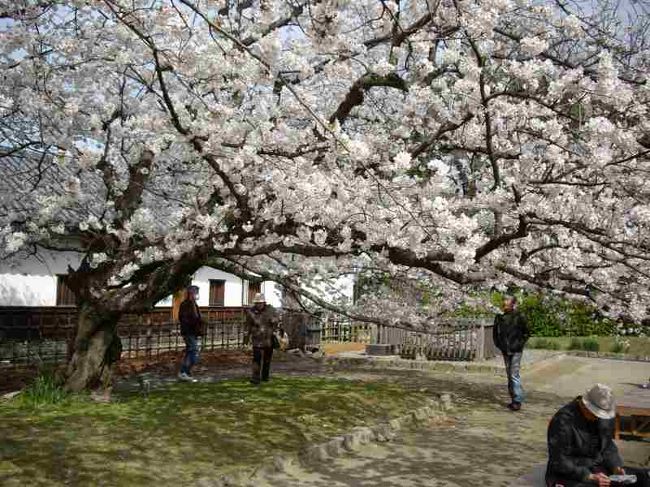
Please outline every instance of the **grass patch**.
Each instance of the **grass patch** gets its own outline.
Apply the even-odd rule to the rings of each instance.
[[[35,380],[23,390],[18,397],[18,401],[23,405],[29,407],[36,407],[61,403],[68,399],[68,394],[63,390],[62,385],[59,380],[55,377],[53,373],[47,373],[42,375],[37,376]]]
[[[595,338],[591,337],[591,338],[584,339],[582,342],[582,349],[586,351],[591,351],[598,352],[600,349],[600,345],[599,341]]]
[[[99,404],[78,396],[68,396],[66,400],[47,404],[39,403],[39,407],[17,400],[0,405],[0,485],[146,485],[154,482],[160,485],[193,485],[199,478],[215,478],[220,474],[242,467],[257,466],[261,460],[280,453],[296,453],[309,443],[318,442],[359,425],[372,424],[402,414],[424,399],[424,393],[408,390],[395,383],[338,380],[313,377],[276,377],[271,383],[258,389],[241,380],[230,380],[216,383],[176,384],[153,390],[147,400],[136,394],[120,395],[115,403]]]
[[[609,351],[613,353],[625,353],[629,350],[629,345],[621,341],[615,341],[611,346]]]
[[[560,344],[556,341],[545,338],[533,338],[528,342],[528,347],[534,349],[558,350],[560,350]]]
[[[582,340],[576,337],[572,338],[568,346],[568,350],[582,350]]]
[[[604,337],[534,337],[529,340],[529,348],[538,348],[552,350],[588,350],[618,353],[623,353],[634,356],[650,356],[650,337],[626,337],[622,340],[612,336]]]

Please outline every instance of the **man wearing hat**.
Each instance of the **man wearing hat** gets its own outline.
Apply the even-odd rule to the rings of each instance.
[[[551,420],[548,431],[548,447],[549,457],[546,474],[547,487],[603,487],[624,485],[610,480],[609,475],[635,475],[637,479],[632,485],[636,487],[650,487],[650,479],[647,469],[624,468],[622,459],[613,440],[615,411],[615,404],[612,390],[606,385],[596,384],[588,391],[560,409]]]
[[[199,308],[196,302],[199,290],[198,286],[189,286],[186,291],[186,298],[181,304],[179,310],[179,317],[181,333],[186,345],[186,350],[181,365],[179,376],[179,380],[197,382],[192,378],[191,371],[192,367],[198,362],[199,346],[199,338],[203,333],[203,324]]]
[[[246,317],[247,333],[244,340],[245,345],[250,342],[253,348],[253,359],[251,383],[257,385],[262,381],[268,381],[273,350],[273,342],[274,332],[279,323],[279,318],[275,309],[266,303],[264,294],[259,293],[254,296],[253,305],[247,312]]]

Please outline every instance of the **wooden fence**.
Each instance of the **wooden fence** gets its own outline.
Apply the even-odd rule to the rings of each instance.
[[[384,349],[387,353],[400,355],[405,358],[426,358],[430,360],[480,360],[493,357],[497,351],[492,339],[492,322],[478,319],[456,319],[439,325],[435,331],[427,332],[416,332],[394,327],[353,322],[348,319],[326,319],[322,324],[321,341],[325,343],[338,342],[354,342],[372,345],[387,345]]]
[[[303,313],[285,313],[286,328],[294,345],[303,348],[317,347],[322,343],[356,342],[360,343],[390,345],[391,353],[398,353],[407,358],[425,357],[438,360],[471,360],[488,358],[494,355],[490,324],[478,321],[456,322],[442,326],[434,333],[419,333],[396,328],[354,322],[344,319],[329,317],[322,319]],[[26,365],[63,363],[69,358],[76,325],[77,311],[74,307],[0,307],[0,368]],[[151,359],[164,353],[181,351],[185,348],[178,324],[171,319],[171,308],[157,308],[146,313],[138,314],[124,314],[118,324],[118,333],[122,341],[124,358],[144,357]],[[202,307],[201,311],[208,328],[202,342],[202,350],[242,349],[245,330],[243,307],[222,308]]]
[[[479,320],[455,320],[439,325],[435,331],[427,332],[418,332],[383,326],[377,326],[371,342],[375,344],[390,345],[390,353],[400,354],[404,358],[426,358],[430,360],[481,360],[493,357],[497,351],[492,339],[492,325],[490,321]]]
[[[321,325],[321,342],[326,343],[343,343],[348,342],[363,343],[367,344],[372,343],[374,334],[375,326],[367,323],[355,323],[350,320],[340,319],[326,319]]]
[[[0,367],[40,364],[54,364],[64,362],[69,358],[75,331],[78,310],[72,307],[6,307],[0,309]],[[118,323],[118,333],[122,341],[124,358],[144,357],[152,358],[163,353],[183,350],[185,346],[177,323],[171,320],[171,308],[157,308],[146,313],[138,314],[132,313],[124,314]],[[202,349],[208,350],[241,348],[243,344],[244,330],[243,309],[239,307],[225,308],[202,308],[201,312],[206,324],[206,334],[203,338]]]

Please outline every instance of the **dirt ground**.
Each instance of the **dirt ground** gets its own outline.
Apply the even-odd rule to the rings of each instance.
[[[507,393],[502,376],[489,374],[472,374],[458,375],[404,371],[384,371],[379,374],[385,379],[407,383],[411,386],[452,393],[456,406],[452,424],[432,424],[417,430],[404,432],[393,442],[368,445],[356,453],[338,458],[309,469],[296,467],[284,474],[279,474],[269,479],[266,485],[290,487],[295,486],[333,487],[342,486],[399,486],[410,487],[439,486],[458,487],[481,486],[508,486],[516,479],[546,461],[546,430],[549,421],[555,411],[595,381],[609,383],[619,394],[648,379],[650,366],[646,363],[567,357],[561,359],[549,360],[533,366],[522,376],[527,390],[527,401],[522,412],[512,413],[506,409]],[[621,442],[621,450],[630,465],[642,466],[650,460],[650,442]],[[349,372],[348,375],[358,376],[361,372]]]
[[[366,345],[362,343],[333,343],[329,344],[323,344],[323,350],[326,355],[333,355],[344,352],[358,352],[365,351]]]
[[[393,442],[367,445],[355,453],[328,460],[315,467],[308,468],[294,467],[285,473],[275,475],[259,485],[290,487],[306,486],[325,487],[403,486],[407,487],[442,486],[459,487],[482,486],[509,486],[515,479],[546,462],[546,429],[551,416],[556,410],[595,382],[610,384],[618,396],[650,378],[650,363],[539,354],[534,350],[525,357],[523,383],[528,396],[524,408],[520,413],[513,413],[504,408],[508,398],[503,373],[460,373],[406,370],[386,370],[350,368],[336,369],[321,362],[288,354],[274,356],[273,374],[288,376],[295,375],[331,376],[355,379],[376,379],[399,382],[403,386],[436,396],[441,393],[452,393],[455,407],[448,421],[401,432]],[[168,360],[157,364],[149,364],[146,360],[127,362],[120,370],[118,389],[139,389],[138,376],[150,377],[154,388],[174,382],[179,356],[171,355]],[[194,374],[203,382],[219,381],[225,378],[244,377],[249,373],[250,356],[245,353],[204,354]],[[620,448],[629,465],[650,466],[650,442],[623,441]],[[326,353],[330,354],[358,350],[332,346]],[[269,461],[274,452],[268,452]]]

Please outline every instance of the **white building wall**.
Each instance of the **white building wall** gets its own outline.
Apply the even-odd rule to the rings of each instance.
[[[238,277],[213,268],[205,267],[201,267],[197,272],[192,279],[192,284],[199,287],[199,306],[209,306],[209,280],[225,280],[224,307],[248,305],[248,281],[243,281]],[[261,290],[265,295],[267,302],[275,307],[281,306],[279,287],[273,282],[268,281],[262,283]]]
[[[0,306],[56,306],[56,274],[68,274],[68,266],[77,267],[81,260],[81,255],[74,252],[54,252],[42,251],[36,256],[32,255],[14,258],[10,261],[0,261]]]
[[[0,261],[0,306],[56,306],[56,300],[57,274],[68,274],[68,266],[76,268],[82,259],[80,254],[72,252],[58,252],[40,251],[37,257],[32,255],[14,259],[10,261]],[[230,307],[242,306],[242,281],[238,277],[219,270],[207,267],[203,267],[193,276],[192,283],[199,287],[199,306],[209,306],[209,279],[220,279],[225,281],[225,288],[224,305]],[[266,296],[268,303],[276,307],[280,306],[280,295],[279,288],[272,282],[264,282],[261,287],[262,291]],[[172,306],[171,296],[155,305],[159,307]],[[248,283],[244,282],[243,303],[247,305]]]
[[[275,282],[269,281],[264,281],[261,286],[261,290],[265,295],[267,303],[277,308],[281,307],[281,301],[282,293],[281,289]]]
[[[209,306],[209,280],[225,280],[224,306],[241,306],[241,294],[242,286],[241,279],[235,276],[216,269],[202,266],[192,278],[192,284],[199,287],[199,297],[198,302],[199,306]]]

